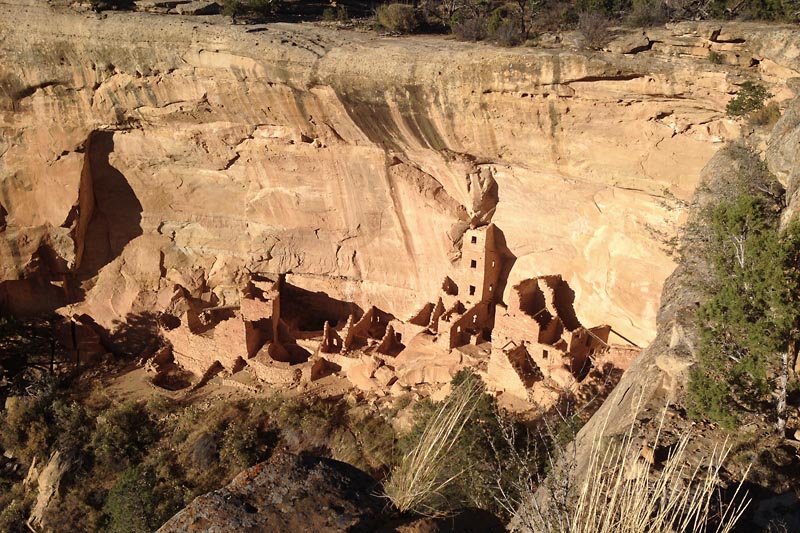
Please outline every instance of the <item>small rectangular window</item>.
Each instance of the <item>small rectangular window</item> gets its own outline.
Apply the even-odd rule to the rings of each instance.
[[[471,238],[471,242],[472,244],[476,244],[477,242],[477,236],[472,236]]]
[[[473,268],[473,269],[477,267],[477,261],[475,260],[471,260],[470,263],[470,267]]]
[[[470,285],[469,288],[469,293],[471,296],[475,295],[476,287]]]

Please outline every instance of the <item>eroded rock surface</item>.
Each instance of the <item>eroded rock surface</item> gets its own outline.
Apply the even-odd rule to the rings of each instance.
[[[365,473],[347,464],[328,459],[296,456],[278,453],[268,462],[257,465],[242,472],[226,487],[199,497],[163,525],[158,531],[162,533],[175,533],[193,531],[205,531],[209,533],[234,531],[245,532],[279,531],[306,532],[360,531],[365,532],[375,531],[377,525],[387,520],[381,515],[387,501],[379,495],[378,484]]]
[[[535,276],[561,274],[575,291],[579,314],[589,323],[607,323],[641,346],[652,338],[660,287],[672,268],[659,240],[673,234],[682,212],[669,198],[690,198],[700,170],[724,140],[738,136],[738,126],[724,117],[724,105],[738,82],[749,76],[764,75],[776,95],[786,96],[785,79],[799,74],[795,29],[745,27],[743,40],[702,25],[681,25],[646,36],[654,46],[635,55],[591,54],[570,50],[506,49],[428,38],[407,40],[336,31],[308,25],[230,26],[225,19],[115,13],[99,14],[51,11],[42,3],[0,3],[0,237],[0,303],[15,312],[75,304],[64,313],[86,313],[110,331],[142,313],[163,311],[177,285],[220,306],[236,304],[238,285],[246,273],[286,274],[296,285],[368,308],[374,305],[404,319],[437,294],[468,226],[493,221],[504,229],[509,250],[517,259],[508,287]],[[710,48],[730,54],[722,66],[704,61]]]

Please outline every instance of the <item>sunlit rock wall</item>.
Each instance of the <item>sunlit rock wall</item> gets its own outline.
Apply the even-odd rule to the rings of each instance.
[[[738,126],[724,117],[725,103],[745,75],[765,75],[778,96],[786,92],[784,81],[799,70],[796,50],[779,47],[759,32],[753,50],[736,43],[744,68],[707,62],[707,46],[721,46],[705,28],[687,25],[663,31],[661,46],[633,56],[554,49],[509,49],[462,43],[438,37],[384,38],[305,25],[230,26],[223,18],[199,19],[140,14],[82,14],[0,3],[0,281],[0,305],[15,312],[69,306],[63,312],[84,312],[109,329],[128,316],[163,309],[178,285],[222,304],[236,303],[237,287],[247,272],[286,273],[292,283],[362,305],[375,305],[403,319],[439,292],[443,278],[459,255],[461,233],[471,223],[497,223],[516,261],[508,285],[536,275],[562,274],[576,293],[577,312],[588,323],[607,323],[639,344],[654,336],[655,314],[663,281],[674,267],[661,241],[674,235],[683,213],[678,200],[690,198],[702,167],[725,140],[738,136]]]

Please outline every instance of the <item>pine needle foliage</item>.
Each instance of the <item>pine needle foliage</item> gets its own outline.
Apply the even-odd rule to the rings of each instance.
[[[780,223],[781,209],[784,203],[784,192],[755,155],[741,151],[738,155],[744,159],[739,174],[732,179],[720,201],[702,211],[699,223],[706,233],[702,252],[712,272],[706,290],[709,299],[697,310],[700,329],[699,363],[691,370],[688,388],[688,412],[692,417],[708,419],[729,428],[735,425],[738,413],[744,410],[764,410],[779,374],[782,354],[793,350],[800,336],[800,223],[794,222],[782,229]]]

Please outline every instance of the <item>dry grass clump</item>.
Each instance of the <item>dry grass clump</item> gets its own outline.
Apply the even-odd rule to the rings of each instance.
[[[542,505],[532,499],[517,508],[515,519],[522,529],[542,533],[643,533],[708,532],[727,533],[731,531],[749,503],[744,494],[740,494],[741,482],[730,501],[720,501],[718,487],[721,483],[721,469],[731,448],[726,442],[714,449],[709,457],[701,460],[693,467],[687,466],[695,461],[687,450],[693,436],[689,433],[683,434],[671,448],[668,458],[654,472],[649,462],[644,459],[638,439],[633,436],[633,427],[617,442],[606,443],[603,438],[605,424],[592,442],[588,470],[581,484],[573,487],[570,480],[550,480],[559,490],[551,491],[550,498],[561,499]],[[571,476],[573,468],[568,467],[559,470],[562,476]],[[657,450],[658,436],[649,450]]]
[[[731,448],[726,443],[712,451],[712,455],[689,471],[687,465],[687,447],[692,437],[687,433],[680,437],[670,456],[653,480],[650,474],[650,467],[642,461],[633,445],[633,439],[629,433],[621,444],[608,446],[603,452],[599,438],[594,443],[588,475],[582,486],[573,513],[571,533],[668,533],[676,531],[706,531],[714,506],[722,466]],[[738,488],[733,501],[726,505],[716,531],[722,533],[730,532],[744,510],[747,502],[738,498]]]
[[[781,112],[777,102],[771,102],[751,112],[748,116],[748,123],[752,125],[770,127],[775,125],[781,116]]]
[[[400,512],[414,511],[423,514],[435,514],[435,506],[431,504],[432,500],[441,494],[442,490],[458,477],[458,473],[445,478],[442,474],[445,464],[445,459],[455,444],[475,408],[482,392],[478,380],[467,379],[457,385],[431,418],[416,445],[407,453],[393,470],[389,478],[384,485],[384,492]]]

